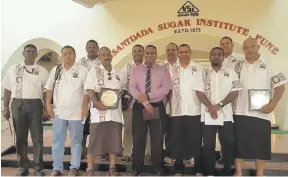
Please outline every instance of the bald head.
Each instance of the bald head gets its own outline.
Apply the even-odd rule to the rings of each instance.
[[[101,47],[99,50],[99,59],[101,63],[101,64],[105,66],[106,65],[110,65],[112,61],[112,59],[111,50],[107,47],[103,46],[105,47]]]
[[[99,50],[99,53],[105,51],[110,51],[111,53],[111,51],[108,47],[104,46],[105,47],[101,47]]]
[[[243,42],[243,46],[249,44],[259,45],[258,44],[258,43],[257,39],[253,38],[248,38]]]
[[[243,43],[243,48],[242,48],[245,55],[246,59],[254,59],[259,57],[259,53],[260,45],[258,43],[257,39],[253,38],[250,38],[246,39]]]

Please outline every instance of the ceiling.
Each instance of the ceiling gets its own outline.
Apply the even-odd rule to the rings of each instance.
[[[118,0],[71,0],[78,3],[88,8],[93,8],[96,4],[100,3],[104,3],[110,1],[108,2],[113,1],[120,1]]]

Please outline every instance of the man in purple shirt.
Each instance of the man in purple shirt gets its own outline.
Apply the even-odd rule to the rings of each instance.
[[[148,127],[149,126],[150,135],[151,143],[151,147],[152,165],[155,171],[157,176],[161,176],[164,174],[163,165],[163,157],[162,153],[163,145],[163,134],[164,126],[162,129],[162,119],[164,119],[166,115],[165,107],[162,101],[168,94],[171,86],[171,82],[169,73],[168,69],[164,66],[159,65],[155,63],[157,56],[157,51],[156,47],[152,45],[148,45],[145,49],[144,53],[145,63],[144,65],[136,66],[132,71],[130,78],[129,87],[131,95],[137,100],[133,105],[132,114],[132,126],[133,144],[134,156],[132,162],[132,167],[134,171],[134,175],[139,175],[142,170],[144,164],[145,146]],[[144,119],[145,110],[148,115],[153,115],[154,119]],[[159,112],[157,113],[157,109]]]

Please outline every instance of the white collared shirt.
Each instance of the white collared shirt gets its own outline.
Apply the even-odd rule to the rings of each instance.
[[[190,116],[194,116],[199,115],[201,114],[200,109],[201,104],[196,94],[195,88],[194,88],[197,83],[197,75],[202,72],[202,67],[198,64],[192,61],[191,61],[189,65],[185,68],[184,68],[178,63],[176,64],[176,68],[180,67],[180,76],[179,80],[180,84],[180,104],[181,114],[179,115],[175,114],[173,110],[176,104],[174,103],[178,100],[177,99],[173,93],[174,91],[175,93],[174,86],[176,81],[174,79],[173,72],[171,73],[172,77],[172,86],[171,107],[171,112],[170,116],[185,116],[183,115]]]
[[[84,57],[82,58],[76,63],[81,65],[84,66],[89,72],[91,68],[95,67],[100,65],[100,62],[98,58],[97,58],[93,60],[92,60],[87,57]]]
[[[171,80],[173,80],[172,75],[172,71],[179,62],[178,57],[176,61],[174,64],[170,64],[167,59],[162,63],[164,66],[168,65],[168,68],[167,68],[169,71],[169,75],[170,73]],[[170,105],[169,103],[165,98],[164,101],[166,105],[166,114],[169,114],[170,112]]]
[[[213,105],[217,104],[225,99],[229,93],[233,91],[237,91],[242,89],[240,82],[236,73],[233,69],[227,68],[223,68],[223,67],[217,72],[211,67],[204,69],[201,75],[199,75],[198,84],[195,85],[200,87],[196,89],[204,93],[209,91],[210,98],[207,97],[211,103]],[[217,116],[222,115],[223,115],[222,120],[234,122],[233,119],[233,114],[231,102],[218,111],[222,112]],[[207,109],[205,105],[202,102],[201,107],[201,122],[205,122],[205,113]],[[204,77],[210,78],[208,82],[204,83]],[[203,73],[207,73],[208,76],[204,76]]]
[[[243,64],[242,69],[240,76],[240,83],[243,87],[243,90],[239,91],[237,101],[236,110],[235,114],[238,115],[242,115],[251,116],[264,119],[271,121],[272,119],[272,114],[265,114],[258,111],[249,111],[248,89],[271,89],[273,96],[273,91],[275,88],[288,82],[287,77],[281,72],[275,68],[261,55],[257,61],[255,63],[251,64],[249,63],[245,60],[243,60]]]
[[[68,120],[82,120],[82,106],[84,95],[84,90],[83,88],[86,77],[88,71],[84,66],[74,63],[72,67],[67,71],[62,64],[60,73],[59,78],[56,82],[54,90],[53,99],[54,112],[57,117],[61,119]],[[57,65],[51,71],[49,78],[45,87],[48,90],[53,90],[53,86]]]
[[[121,72],[121,74],[123,78],[124,81],[126,81],[124,88],[125,89],[129,91],[129,83],[128,83],[130,78],[131,72],[135,66],[137,66],[134,61],[133,59],[131,62],[124,66],[124,67]],[[134,103],[135,103],[135,100],[134,97],[130,104],[130,108],[132,108]],[[144,58],[143,61],[141,65],[143,65],[145,62]]]
[[[237,62],[238,61],[243,60],[244,55],[243,55],[239,53],[232,52],[232,54],[225,58],[224,59],[223,64],[222,62],[222,67],[225,68],[233,68],[234,70],[235,65]]]
[[[96,68],[92,68],[88,73],[87,78],[85,82],[84,89],[86,90],[90,89],[95,91],[96,92],[101,92],[101,88],[107,88],[121,90],[125,87],[126,82],[127,82],[121,73],[116,71],[114,67],[113,67],[111,72],[110,72],[112,80],[107,79],[109,78],[108,74],[109,72],[104,68],[102,64],[98,66],[102,71],[104,73],[104,77],[103,80],[98,78],[97,74],[96,73]],[[107,108],[104,114],[105,118],[103,120],[101,117],[103,111],[99,111],[98,109],[94,108],[92,103],[90,108],[91,114],[91,123],[97,123],[101,122],[112,121],[116,122],[123,123],[122,109],[121,104],[121,96],[119,99],[118,108],[114,110],[108,109]]]
[[[44,86],[45,86],[47,80],[49,75],[48,71],[43,67],[37,64],[31,65],[26,65],[23,63],[15,65],[13,65],[7,72],[2,81],[2,87],[6,89],[11,91],[11,98],[30,99],[39,99],[43,100],[43,93],[45,90]],[[22,86],[22,96],[21,98],[16,96],[16,90],[17,80]],[[19,72],[19,75],[16,74],[16,72]]]

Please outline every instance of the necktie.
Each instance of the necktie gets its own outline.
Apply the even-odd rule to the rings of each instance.
[[[151,91],[151,73],[150,72],[151,66],[147,66],[148,69],[146,75],[146,81],[145,90],[145,94],[152,92]]]

